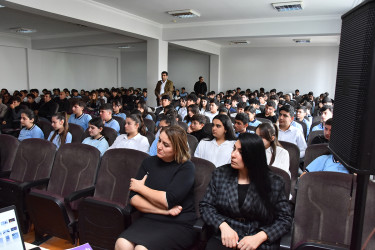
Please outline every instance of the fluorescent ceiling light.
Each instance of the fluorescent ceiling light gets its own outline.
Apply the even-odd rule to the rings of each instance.
[[[293,11],[298,10],[302,10],[303,8],[303,2],[301,1],[293,1],[291,2],[286,2],[272,3],[272,5],[278,12]]]
[[[200,17],[200,13],[199,13],[196,11],[191,9],[188,9],[184,10],[180,10],[168,11],[167,13],[175,17],[181,18],[185,18]]]
[[[9,29],[13,32],[25,34],[33,33],[37,32],[37,30],[28,28],[18,27],[14,27],[16,28],[11,28]]]
[[[6,6],[0,5],[0,8],[4,8]]]
[[[230,41],[230,44],[233,45],[239,45],[250,44],[250,41],[244,40],[233,40],[235,41]]]
[[[306,43],[310,43],[310,38],[306,39],[293,39],[294,42],[299,44]]]
[[[125,49],[134,48],[134,46],[128,45],[123,45],[125,46],[120,46],[117,48],[121,49]]]

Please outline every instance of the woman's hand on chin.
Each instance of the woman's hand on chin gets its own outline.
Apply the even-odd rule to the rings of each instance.
[[[221,223],[223,224],[220,224],[219,228],[221,232],[221,236],[222,244],[227,247],[230,248],[235,248],[237,247],[237,243],[239,238],[237,233],[225,222]]]

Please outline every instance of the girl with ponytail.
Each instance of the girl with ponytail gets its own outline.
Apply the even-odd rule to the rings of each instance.
[[[48,140],[54,143],[57,147],[57,149],[62,145],[66,143],[71,143],[72,141],[72,136],[70,132],[68,132],[69,127],[68,124],[67,116],[66,112],[59,112],[54,115],[53,115],[51,120],[54,131],[51,132],[48,138]]]

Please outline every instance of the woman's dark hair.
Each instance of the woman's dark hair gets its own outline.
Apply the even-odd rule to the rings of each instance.
[[[264,144],[261,138],[255,134],[247,133],[243,133],[239,135],[238,139],[241,144],[241,154],[244,164],[248,171],[248,176],[251,183],[253,183],[259,195],[261,202],[255,209],[256,217],[269,223],[273,221],[273,208],[271,200],[271,180],[269,177],[269,173],[270,171],[268,166],[266,157]]]
[[[33,123],[35,124],[37,122],[37,118],[34,113],[31,109],[24,109],[21,111],[21,115],[22,113],[25,114],[30,120],[33,119],[34,119]]]
[[[225,135],[225,140],[236,140],[236,138],[231,120],[228,115],[220,114],[214,117],[213,120],[218,119],[216,120],[220,120],[223,125],[225,130],[226,130]],[[216,139],[215,138],[212,134],[209,139],[210,140]]]
[[[102,119],[100,117],[96,117],[92,119],[89,121],[89,125],[90,124],[98,128],[104,128],[104,124]]]
[[[276,148],[277,146],[282,147],[278,140],[278,129],[276,125],[274,124],[267,123],[263,123],[259,125],[258,125],[257,129],[259,129],[260,137],[270,142],[270,145],[272,154],[271,159],[269,164],[271,167],[274,162],[276,157]],[[274,137],[274,139],[271,138]]]
[[[148,108],[146,102],[144,100],[140,100],[138,104],[136,105],[139,105],[144,111],[142,113],[142,117],[145,118],[147,116],[148,112]]]
[[[65,112],[59,112],[54,115],[51,117],[56,117],[59,121],[63,120],[64,121],[63,126],[64,129],[62,133],[60,135],[59,133],[60,139],[60,145],[66,144],[65,143],[68,132],[69,127],[68,124],[67,113]],[[58,130],[55,130],[50,140],[52,143],[54,139],[59,132]]]
[[[188,106],[187,109],[187,115],[185,116],[185,120],[187,123],[191,122],[191,118],[193,117],[189,117],[188,113],[190,109],[191,112],[193,112],[193,115],[199,114],[199,108],[197,104],[192,104]]]
[[[206,96],[202,96],[204,97],[201,97],[201,101],[199,106],[199,110],[200,109],[204,108],[206,110],[204,111],[209,111],[209,103],[210,103],[207,97]],[[203,100],[207,101],[206,102],[206,107],[203,107]]]
[[[146,127],[144,123],[143,119],[140,114],[132,114],[126,117],[129,118],[133,120],[137,124],[139,124],[138,131],[141,135],[145,136],[147,132],[146,129]]]
[[[115,99],[112,101],[112,105],[119,106],[121,106],[120,110],[119,108],[119,113],[122,113],[123,111],[123,107],[122,103],[119,99]]]

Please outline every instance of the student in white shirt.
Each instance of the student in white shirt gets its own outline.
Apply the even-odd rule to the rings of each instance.
[[[230,118],[226,115],[221,114],[214,117],[212,123],[213,123],[212,132],[212,137],[209,139],[204,139],[200,141],[196,149],[194,156],[205,159],[212,162],[217,168],[223,165],[231,163],[231,154],[236,138]]]
[[[126,134],[119,135],[109,149],[120,148],[126,148],[138,150],[147,153],[150,147],[148,139],[144,136],[146,133],[146,128],[140,115],[132,114],[126,118],[125,124],[125,128]]]
[[[262,139],[266,150],[267,164],[270,166],[276,167],[282,169],[290,175],[289,167],[290,163],[288,151],[283,148],[282,147],[278,140],[278,130],[276,125],[268,123],[263,123],[258,126],[256,130],[256,134],[260,136]]]
[[[54,130],[55,131],[51,131],[47,140],[51,141],[52,142],[56,145],[57,149],[62,145],[66,143],[71,143],[72,141],[72,136],[70,132],[68,132],[69,128],[68,123],[67,116],[66,112],[59,112],[52,116],[51,120],[51,124]]]
[[[218,115],[218,109],[220,104],[216,100],[212,99],[210,102],[210,111],[206,111],[204,115],[208,117],[209,117],[210,121],[211,122],[212,122],[214,117],[217,115]]]
[[[285,105],[279,109],[279,127],[278,140],[281,141],[286,141],[294,144],[297,145],[300,150],[300,158],[304,158],[305,152],[307,145],[302,131],[299,129],[293,126],[291,126],[291,124],[294,119],[294,108],[289,105]]]
[[[91,119],[88,124],[88,131],[90,135],[90,137],[85,138],[82,144],[86,144],[92,146],[96,148],[100,151],[101,156],[104,156],[103,155],[107,149],[108,149],[109,145],[107,141],[103,135],[101,134],[104,128],[104,124],[101,118],[100,117],[96,117],[96,118]]]

